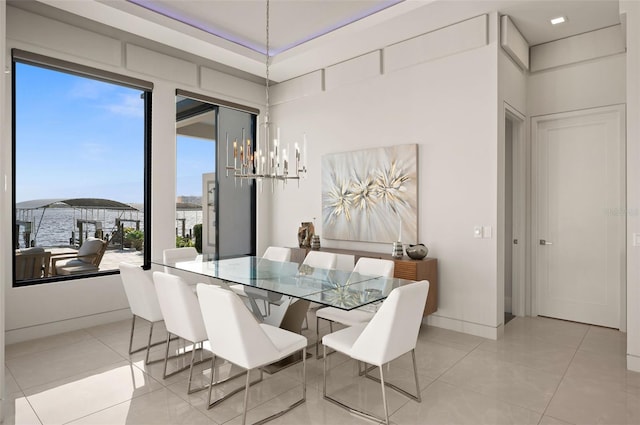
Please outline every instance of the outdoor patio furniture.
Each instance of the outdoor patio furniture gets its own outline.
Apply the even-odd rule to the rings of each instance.
[[[52,275],[67,275],[96,272],[99,270],[99,266],[107,247],[107,243],[101,239],[89,238],[84,241],[76,254],[68,254],[52,255],[51,260],[51,271]]]
[[[48,276],[51,252],[45,250],[41,247],[34,247],[17,250],[15,254],[15,280],[39,279]]]

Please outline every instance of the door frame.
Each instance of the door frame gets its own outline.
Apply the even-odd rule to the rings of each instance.
[[[513,238],[518,240],[518,249],[513,249],[514,245],[511,240],[512,254],[512,276],[517,278],[512,278],[512,314],[516,316],[523,316],[527,315],[526,302],[526,266],[527,260],[526,251],[528,238],[526,213],[528,188],[527,179],[528,171],[527,167],[526,116],[509,104],[504,101],[504,121],[505,129],[507,120],[511,120],[515,124],[512,136],[512,218]],[[501,167],[506,181],[506,164],[507,158],[505,158],[505,166]],[[506,131],[504,141],[506,145]],[[504,285],[507,280],[502,280]],[[504,304],[504,295],[502,300]],[[503,209],[507,207],[505,204]]]
[[[624,138],[621,149],[623,157],[621,161],[622,166],[621,175],[622,186],[621,191],[624,201],[624,210],[626,211],[627,194],[626,189],[626,104],[609,105],[533,116],[530,117],[530,132],[529,145],[531,170],[530,177],[530,236],[528,245],[530,262],[529,272],[530,278],[530,297],[529,302],[532,316],[538,316],[539,310],[538,298],[539,296],[537,274],[537,267],[538,261],[537,254],[538,216],[536,212],[538,205],[538,179],[537,173],[538,167],[537,122],[547,119],[559,119],[575,117],[590,112],[618,111],[620,115],[620,133]],[[620,289],[619,327],[620,331],[625,332],[627,327],[626,320],[626,304],[627,296],[626,291],[626,257],[627,253],[626,236],[626,220],[623,225],[622,250],[622,255],[625,261],[621,276]]]

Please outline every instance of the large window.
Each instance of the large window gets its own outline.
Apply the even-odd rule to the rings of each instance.
[[[18,286],[116,272],[120,261],[149,265],[149,209],[147,205],[149,197],[149,131],[151,92],[151,84],[24,52],[14,52],[13,75],[14,234],[12,240],[14,251],[14,285]]]
[[[176,100],[177,150],[176,154],[177,188],[176,212],[177,218],[176,245],[194,244],[198,251],[219,258],[224,258],[256,254],[256,185],[254,181],[235,179],[227,167],[230,153],[226,141],[242,140],[243,135],[251,140],[256,141],[256,123],[258,110],[252,108],[189,92],[178,90]]]

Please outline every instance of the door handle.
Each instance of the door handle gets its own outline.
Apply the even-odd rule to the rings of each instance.
[[[540,245],[551,245],[554,243],[544,240],[545,239],[541,239],[539,242]]]

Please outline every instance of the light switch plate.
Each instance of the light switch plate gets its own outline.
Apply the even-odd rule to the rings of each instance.
[[[482,233],[482,237],[485,238],[489,239],[492,238],[492,227],[490,226],[483,226]]]

